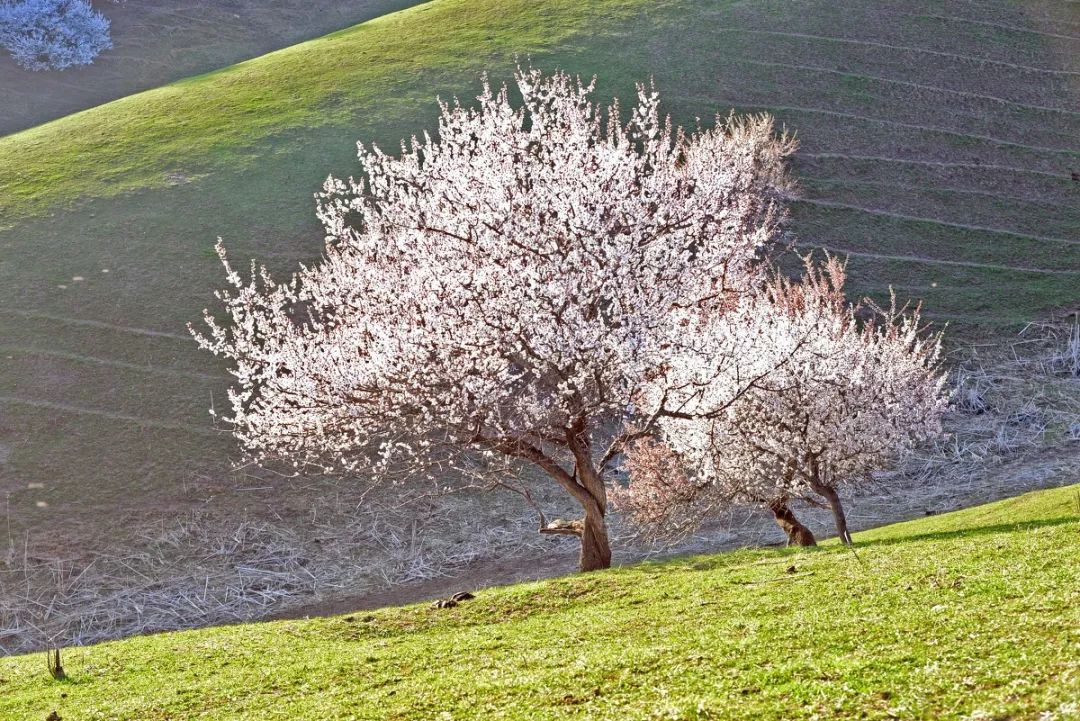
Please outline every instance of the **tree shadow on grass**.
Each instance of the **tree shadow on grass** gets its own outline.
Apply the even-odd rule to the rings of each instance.
[[[929,541],[946,540],[1024,531],[1040,528],[1080,523],[1080,516],[1071,515],[1060,517],[1029,521],[1020,521],[1012,523],[1002,523],[976,527],[959,528],[954,530],[944,530],[861,541],[856,536],[855,549],[879,546],[886,546],[917,541]]]

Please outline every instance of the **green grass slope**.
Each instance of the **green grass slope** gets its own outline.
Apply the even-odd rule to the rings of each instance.
[[[476,599],[445,611],[419,605],[335,618],[245,625],[144,637],[66,652],[68,682],[50,680],[42,654],[0,660],[0,718],[39,721],[54,709],[65,719],[446,719],[1040,719],[1080,718],[1080,569],[1074,559],[1080,544],[1080,487],[1072,486],[857,534],[857,555],[831,542],[816,549],[752,550],[631,566],[617,570],[481,591]]]
[[[926,298],[928,314],[988,333],[1015,326],[1050,308],[1080,301],[1080,186],[1069,173],[1080,166],[1080,4],[993,0],[942,8],[938,2],[787,0],[437,0],[428,3],[222,70],[129,97],[0,139],[0,492],[9,492],[13,528],[109,528],[103,520],[163,508],[176,513],[245,480],[229,475],[230,443],[210,429],[207,407],[224,399],[223,369],[197,351],[183,327],[208,305],[223,276],[210,247],[222,235],[238,261],[255,256],[281,270],[318,255],[322,245],[311,196],[328,173],[354,173],[356,139],[393,147],[399,138],[434,126],[436,96],[473,95],[482,71],[506,79],[518,57],[600,78],[600,96],[630,95],[634,82],[653,76],[674,119],[686,125],[728,110],[771,110],[802,139],[796,165],[806,196],[792,211],[804,245],[850,253],[854,291],[882,295],[891,283],[906,297]]]

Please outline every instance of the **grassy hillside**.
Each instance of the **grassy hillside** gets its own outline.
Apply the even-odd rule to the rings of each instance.
[[[1072,486],[857,534],[857,555],[833,543],[811,550],[775,549],[686,558],[479,592],[478,598],[445,611],[421,605],[326,619],[267,623],[143,637],[67,652],[68,682],[51,681],[42,654],[0,660],[0,717],[39,721],[53,710],[70,719],[494,719],[744,719],[897,718],[910,719],[1071,719],[1080,717],[1080,569],[1074,561],[1080,538],[1080,487]]]
[[[930,316],[990,334],[1080,297],[1080,187],[1068,174],[1080,165],[1080,6],[1075,3],[959,3],[802,0],[436,0],[238,65],[129,97],[0,139],[0,492],[9,492],[13,533],[29,528],[52,545],[52,530],[107,529],[117,514],[176,513],[251,482],[229,472],[230,443],[211,430],[206,409],[223,400],[223,370],[197,351],[185,332],[223,280],[210,248],[223,235],[235,258],[260,257],[280,270],[317,255],[322,245],[310,197],[328,173],[353,173],[357,138],[393,147],[398,138],[434,125],[434,96],[471,95],[483,70],[507,78],[516,56],[600,78],[599,94],[627,96],[636,81],[654,76],[670,112],[683,124],[730,109],[774,111],[803,141],[796,164],[806,196],[794,209],[794,226],[805,244],[850,253],[855,290],[882,295],[891,283],[905,296],[925,298]]]
[[[360,107],[379,116],[359,125],[407,132],[417,126],[401,120],[419,111],[429,118],[440,83],[417,82],[416,74],[445,73],[472,78],[488,67],[505,72],[507,59],[555,46],[587,28],[615,27],[642,3],[632,0],[598,3],[514,3],[506,10],[498,3],[446,0],[390,15],[252,60],[135,95],[0,140],[0,175],[3,191],[0,210],[8,218],[63,205],[74,199],[111,196],[138,189],[161,188],[170,183],[169,171],[197,176],[206,171],[231,169],[254,161],[274,135],[322,126],[357,127],[355,114]],[[333,154],[321,157],[322,163],[332,163]]]

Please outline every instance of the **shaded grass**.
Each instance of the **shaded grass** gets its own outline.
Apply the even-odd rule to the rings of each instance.
[[[994,231],[950,226],[930,220],[898,218],[857,208],[840,208],[815,205],[810,202],[797,202],[792,212],[802,225],[806,239],[830,239],[851,249],[923,256],[932,259],[1003,265],[1008,268],[1022,269],[1043,268],[1074,272],[1080,280],[1080,243],[1027,237],[1006,231]]]
[[[887,283],[882,283],[882,278],[903,278],[902,285],[922,286],[923,290],[913,293],[899,292],[901,301],[908,299],[921,300],[928,314],[933,314],[935,322],[950,321],[950,336],[968,339],[985,337],[986,333],[1005,335],[1045,311],[1048,300],[1064,305],[1075,301],[1078,279],[1073,275],[1053,275],[886,260],[856,256],[849,259],[848,265],[851,293],[868,293],[881,302],[888,301]],[[955,316],[957,308],[964,308],[963,315]],[[1009,304],[1002,303],[1001,298],[1008,298]]]
[[[899,122],[945,127],[955,131],[996,138],[1005,143],[1048,147],[1069,156],[1080,121],[1076,116],[1044,111],[1032,108],[1015,108],[987,99],[974,98],[941,91],[936,87],[911,87],[849,73],[839,73],[828,66],[828,60],[810,61],[812,67],[798,67],[791,64],[773,64],[770,60],[754,61],[726,46],[716,60],[744,71],[733,75],[736,81],[729,81],[729,97],[736,97],[747,103],[767,104],[774,95],[769,88],[785,87],[790,104],[869,115]],[[824,70],[811,69],[824,62]]]
[[[675,560],[483,591],[477,599],[447,611],[418,605],[334,618],[247,625],[144,637],[66,652],[69,682],[50,681],[41,654],[0,660],[0,714],[6,719],[41,719],[54,708],[63,717],[86,719],[280,719],[313,718],[406,719],[428,718],[588,719],[1035,718],[1048,711],[1075,718],[1080,678],[1080,570],[1073,561],[1080,535],[1080,491],[1075,485],[857,534],[857,555],[831,542],[812,550],[752,550]]]

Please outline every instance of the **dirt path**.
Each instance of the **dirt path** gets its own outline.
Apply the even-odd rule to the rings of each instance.
[[[1080,112],[1063,108],[1032,104],[1009,100],[995,96],[980,93],[944,88],[937,86],[885,77],[885,76],[850,72],[814,65],[764,61],[741,58],[732,61],[764,67],[771,67],[827,74],[842,77],[866,80],[931,92],[988,101],[998,104],[1029,110],[1034,110],[1076,116],[1080,116]]]
[[[214,437],[218,437],[223,434],[210,428],[204,428],[192,425],[149,419],[122,413],[98,409],[86,408],[55,402],[22,398],[4,395],[0,395],[0,403],[5,403],[30,407],[104,418],[117,421],[133,423],[142,427],[184,432],[190,434]]]
[[[47,357],[59,358],[87,364],[103,366],[153,375],[157,375],[186,378],[209,381],[218,381],[227,380],[228,376],[211,374],[194,371],[177,370],[121,361],[74,353],[39,348],[31,346],[7,345],[0,345],[0,353],[4,352]]]
[[[738,107],[743,110],[775,112],[790,112],[822,115],[860,122],[942,135],[964,139],[977,140],[1001,147],[1018,149],[1056,155],[1080,157],[1080,153],[1071,149],[1032,145],[1003,139],[982,134],[962,132],[943,127],[904,122],[847,112],[802,106],[773,104],[765,105],[754,103],[750,104],[731,99],[717,98],[716,102],[723,106]]]
[[[814,159],[831,159],[885,163],[906,164],[945,168],[954,168],[1008,172],[1037,175],[1060,179],[1069,179],[1070,175],[1063,173],[1056,173],[1035,169],[993,164],[902,158],[879,156],[836,153],[800,153],[795,157],[802,157]]]
[[[900,190],[918,193],[937,192],[945,194],[965,196],[976,196],[1006,201],[1011,203],[1024,202],[1034,205],[1072,211],[1075,206],[1068,204],[1055,202],[1040,198],[1029,198],[982,190],[950,188],[943,190],[928,185],[912,185],[897,181],[877,181],[844,179],[840,181],[834,177],[816,176],[803,173],[800,177],[802,181],[824,185],[857,188],[881,188],[891,190]],[[872,213],[877,212],[857,205],[852,208]],[[991,232],[1000,232],[1006,234],[1015,234],[1010,230],[994,230]],[[1080,244],[1080,240],[1066,240],[1071,244]],[[927,222],[938,223],[942,221],[927,219]]]
[[[1028,268],[970,261],[957,261],[931,258],[926,256],[884,254],[848,249],[831,244],[815,243],[803,241],[802,246],[822,249],[835,254],[871,258],[894,261],[913,262],[935,265],[944,265],[1006,271],[1010,272],[1061,275],[1075,275],[1080,276],[1080,271],[1037,268]]]
[[[155,338],[164,338],[182,341],[186,343],[192,342],[191,336],[182,334],[113,324],[97,320],[74,318],[46,313],[8,308],[0,308],[0,313],[5,313],[22,318],[48,320],[64,324],[81,326]]]
[[[1080,71],[1057,69],[1026,65],[962,54],[939,51],[911,46],[899,45],[858,39],[802,33],[733,27],[727,28],[714,28],[714,32],[726,32],[744,34],[751,34],[802,39],[833,43],[856,45],[881,49],[940,57],[971,64],[997,66],[1030,73],[1069,76],[1079,76]]]
[[[1047,32],[1015,25],[955,16],[925,13],[916,13],[893,11],[888,12],[892,15],[903,16],[915,18],[926,18],[950,22],[971,24],[1039,36],[1080,42],[1080,37],[1071,35]]]

